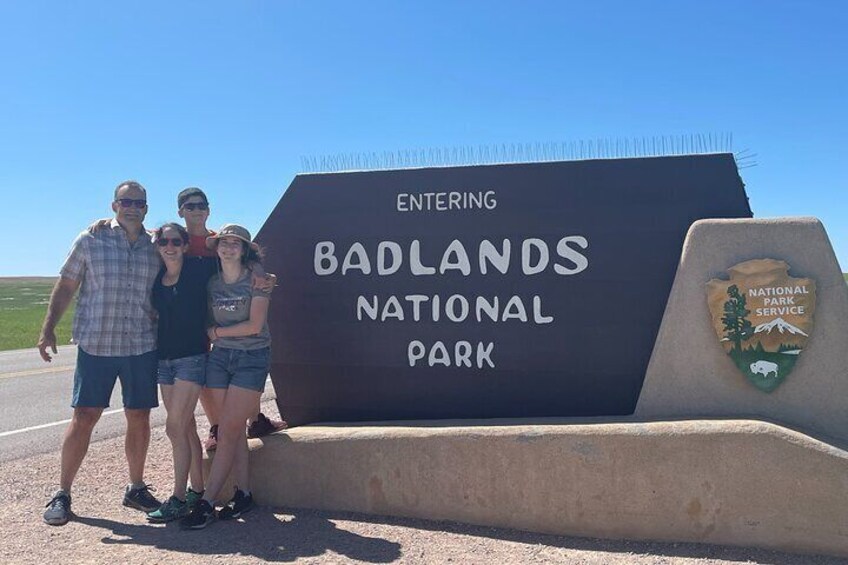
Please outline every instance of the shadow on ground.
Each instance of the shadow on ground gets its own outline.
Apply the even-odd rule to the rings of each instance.
[[[846,559],[825,556],[805,556],[761,549],[691,543],[645,542],[568,537],[465,524],[396,517],[376,516],[347,512],[332,512],[303,509],[278,509],[259,506],[241,520],[233,522],[216,522],[201,531],[181,531],[177,523],[164,525],[120,523],[112,520],[79,516],[74,521],[111,532],[100,541],[108,545],[139,545],[196,555],[234,555],[253,556],[268,562],[291,562],[300,558],[318,557],[330,552],[368,563],[389,563],[402,558],[402,546],[398,543],[380,538],[363,536],[337,527],[332,521],[350,521],[482,537],[530,545],[540,545],[571,550],[687,558],[713,559],[773,565],[796,565],[801,562],[818,565],[846,564]]]
[[[197,555],[236,555],[253,556],[267,562],[291,562],[303,557],[318,557],[330,551],[355,560],[373,563],[389,563],[401,558],[401,545],[384,539],[363,536],[338,528],[325,515],[311,511],[288,513],[282,517],[276,516],[270,508],[259,507],[238,521],[216,522],[200,531],[181,531],[176,521],[165,525],[141,524],[127,524],[106,519],[78,516],[74,521],[111,531],[101,542],[108,545],[138,545]]]
[[[370,515],[346,512],[319,512],[325,519],[352,521],[452,533],[470,536],[483,537],[529,545],[541,545],[572,550],[602,552],[621,554],[655,555],[669,557],[711,559],[770,565],[796,565],[802,562],[809,565],[847,565],[848,559],[821,555],[801,555],[763,549],[690,543],[613,540],[561,536],[482,526],[477,526],[447,521],[439,522],[408,518]],[[296,513],[301,511],[288,509]]]

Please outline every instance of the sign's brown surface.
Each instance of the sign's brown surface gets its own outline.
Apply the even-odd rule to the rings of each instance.
[[[755,259],[738,264],[728,269],[730,280],[713,279],[707,283],[707,298],[714,328],[722,346],[740,370],[755,387],[766,392],[774,391],[792,371],[812,332],[816,290],[815,280],[807,278],[793,278],[788,275],[789,266],[786,262],[773,259]]]
[[[291,426],[320,421],[374,421],[424,419],[597,416],[633,414],[674,277],[685,235],[693,221],[703,218],[742,218],[752,216],[732,154],[702,155],[368,171],[297,175],[256,237],[266,250],[265,268],[281,277],[267,314],[273,341],[271,374],[281,414]]]

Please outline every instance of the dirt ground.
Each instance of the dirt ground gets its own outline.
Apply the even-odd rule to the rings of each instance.
[[[121,500],[126,477],[122,437],[93,444],[73,489],[73,509],[77,518],[63,527],[52,527],[42,523],[41,514],[55,488],[58,472],[58,452],[19,460],[0,465],[0,563],[103,563],[129,565],[153,563],[208,564],[232,564],[274,562],[319,563],[564,563],[587,564],[713,564],[758,563],[780,565],[848,563],[835,558],[792,555],[761,550],[690,544],[646,543],[562,537],[450,523],[301,509],[259,507],[236,522],[215,522],[203,531],[181,532],[176,524],[149,525],[142,513],[122,507]],[[146,480],[157,487],[160,499],[168,497],[171,477],[170,445],[161,427],[153,430]]]

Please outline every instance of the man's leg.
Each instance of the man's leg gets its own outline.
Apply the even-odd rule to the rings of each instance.
[[[114,358],[90,355],[81,348],[78,348],[72,397],[73,417],[65,433],[62,449],[60,488],[68,493],[88,449],[92,432],[103,411],[108,405],[118,372],[118,364]]]
[[[71,421],[66,429],[62,446],[61,458],[60,489],[69,493],[76,475],[88,450],[93,429],[103,412],[103,408],[76,407]]]
[[[135,486],[143,483],[144,469],[150,437],[150,409],[132,409],[126,408],[125,413],[127,424],[125,444],[125,451],[128,464],[130,482]]]
[[[45,522],[52,525],[63,525],[69,521],[71,514],[71,488],[89,447],[92,432],[104,409],[108,404],[117,374],[118,368],[114,358],[93,356],[86,353],[82,348],[78,348],[72,398],[72,406],[74,410],[71,422],[65,431],[62,447],[60,473],[60,489],[49,503],[43,517]]]
[[[156,351],[123,358],[120,375],[127,428],[125,439],[125,450],[128,466],[130,481],[124,496],[123,504],[150,513],[162,505],[150,492],[144,482],[144,470],[150,437],[150,410],[158,405],[157,384],[158,360]]]

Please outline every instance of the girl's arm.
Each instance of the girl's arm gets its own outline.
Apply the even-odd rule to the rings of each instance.
[[[211,326],[208,331],[209,338],[212,341],[222,337],[241,337],[255,335],[259,334],[265,325],[270,299],[262,296],[254,296],[251,301],[250,312],[250,316],[248,320],[234,325],[224,327],[220,326]]]

